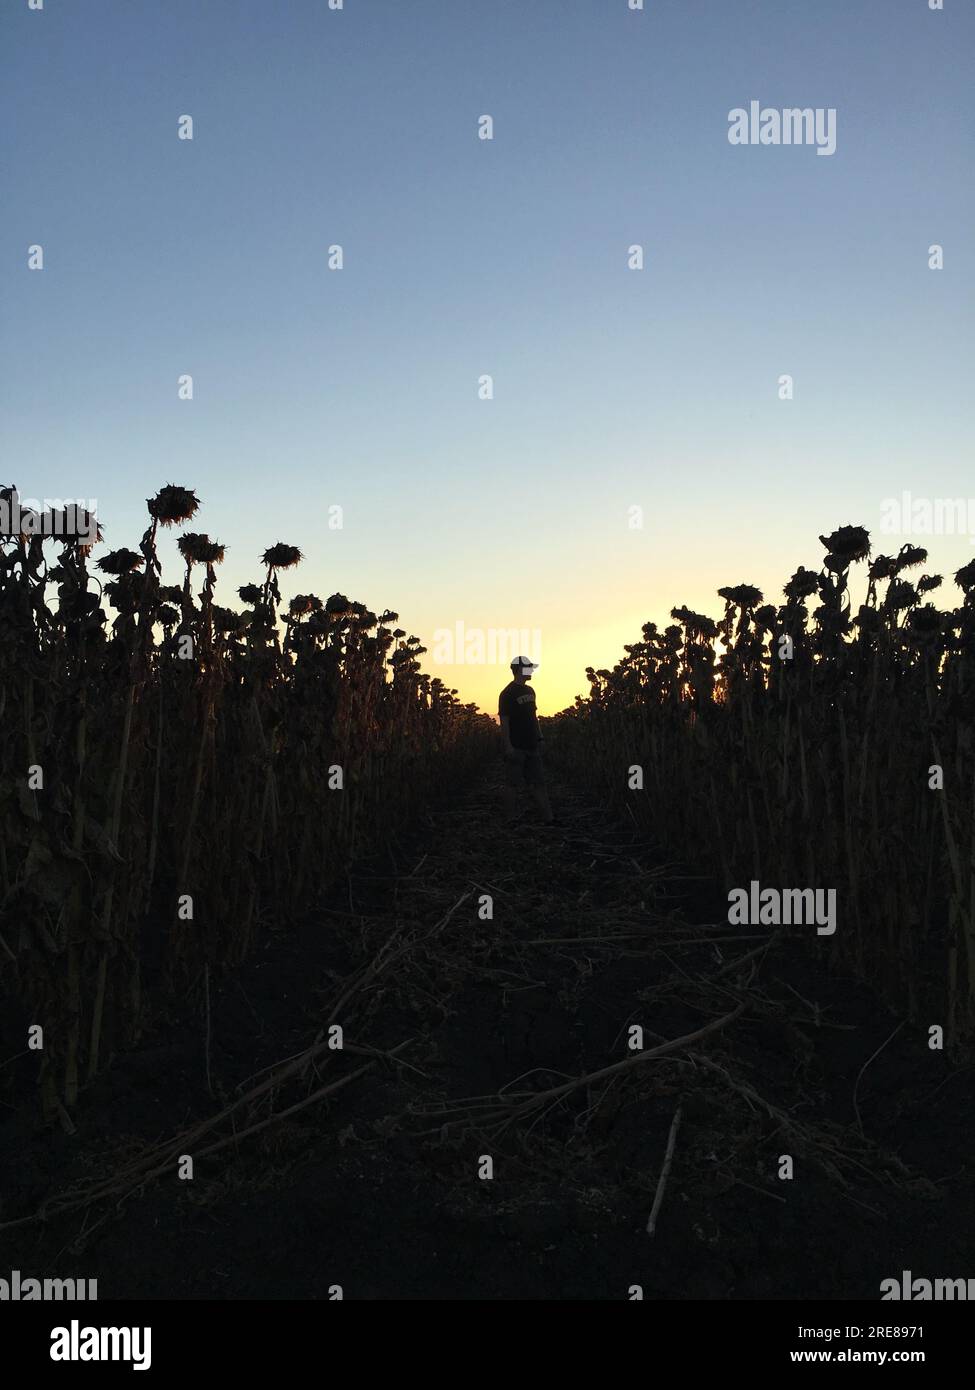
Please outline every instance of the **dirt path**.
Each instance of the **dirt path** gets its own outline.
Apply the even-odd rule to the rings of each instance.
[[[833,976],[794,943],[749,939],[728,927],[707,883],[683,877],[612,814],[559,787],[564,828],[506,827],[496,820],[499,790],[493,774],[453,805],[432,814],[385,858],[362,868],[297,934],[279,932],[239,976],[212,985],[209,1030],[198,1006],[160,1020],[141,1052],[118,1060],[84,1099],[75,1136],[0,1131],[0,1158],[9,1173],[0,1219],[10,1221],[51,1198],[48,1221],[0,1231],[0,1265],[39,1275],[98,1277],[100,1298],[325,1298],[339,1284],[346,1298],[623,1299],[639,1284],[646,1298],[878,1298],[880,1281],[907,1268],[934,1278],[970,1276],[972,1076],[926,1050],[923,1030],[905,1026],[862,1075],[852,1106],[858,1071],[897,1026],[861,988]],[[646,1230],[676,1109],[681,1115],[654,1238]],[[344,1050],[327,1048],[329,1019],[344,1026]],[[178,1155],[194,1156],[193,1181],[176,1178]],[[652,1048],[705,1031],[707,1035],[647,1057]],[[642,1052],[629,1047],[631,1025],[643,1027]],[[794,1178],[779,1178],[781,1155],[792,1156]]]

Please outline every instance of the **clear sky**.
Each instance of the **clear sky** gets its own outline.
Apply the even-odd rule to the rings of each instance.
[[[973,5],[966,0],[825,0],[650,0],[639,13],[624,0],[349,0],[336,12],[323,0],[43,0],[4,0],[0,16],[3,166],[0,482],[15,482],[24,498],[96,498],[109,545],[134,545],[145,526],[144,500],[166,481],[195,487],[205,503],[195,527],[229,546],[217,598],[259,575],[258,554],[276,540],[299,545],[308,557],[284,593],[341,591],[377,610],[390,605],[429,648],[426,667],[490,710],[506,673],[496,665],[432,663],[437,629],[540,631],[539,709],[551,713],[585,688],[584,667],[611,665],[647,619],[663,621],[678,602],[718,614],[717,586],[751,581],[775,599],[795,566],[820,563],[819,533],[849,522],[866,525],[883,551],[908,538],[880,536],[881,502],[905,489],[928,498],[975,495],[971,463],[973,375]],[[769,107],[836,108],[836,154],[820,157],[813,146],[730,145],[728,113],[755,100]],[[968,537],[931,538],[931,568],[954,569],[975,555]],[[628,269],[628,247],[643,244],[645,269]],[[944,270],[928,269],[928,247],[944,245]],[[194,400],[178,399],[178,377],[193,375]],[[43,245],[43,271],[28,270],[29,246]],[[176,138],[181,115],[193,116],[193,141]],[[327,269],[331,244],[343,246],[344,269]],[[343,507],[343,530],[328,529],[328,506]],[[493,376],[494,400],[477,398],[481,375]],[[493,117],[494,140],[478,139],[480,116]],[[779,400],[781,375],[794,377],[794,399]],[[643,529],[629,529],[630,507],[644,508]]]

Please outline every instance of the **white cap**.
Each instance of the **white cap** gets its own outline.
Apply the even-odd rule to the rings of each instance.
[[[534,670],[538,668],[538,663],[534,663],[528,656],[520,655],[512,659],[510,665],[512,670],[519,668],[523,671],[530,670]]]

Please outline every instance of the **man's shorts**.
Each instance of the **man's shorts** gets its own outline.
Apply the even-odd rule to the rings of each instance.
[[[525,785],[542,786],[545,780],[541,755],[538,750],[531,751],[516,749],[505,758],[507,782],[511,787],[521,787]]]

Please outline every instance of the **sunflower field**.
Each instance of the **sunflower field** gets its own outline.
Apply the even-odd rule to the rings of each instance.
[[[165,584],[156,548],[160,528],[183,527],[198,513],[199,498],[188,488],[167,484],[148,503],[148,524],[137,550],[117,549],[92,560],[101,535],[93,515],[24,514],[0,536],[0,701],[4,735],[0,752],[0,986],[4,1056],[23,1054],[24,1038],[43,1035],[39,1071],[42,1111],[67,1123],[80,1091],[112,1053],[136,1043],[153,999],[207,989],[211,972],[237,965],[269,926],[291,923],[343,878],[355,857],[381,850],[436,789],[479,757],[490,722],[420,667],[423,648],[388,610],[378,615],[338,593],[325,600],[308,593],[282,601],[280,582],[303,559],[297,547],[277,542],[263,553],[258,580],[239,589],[237,609],[216,602],[217,573],[225,547],[205,534],[183,531],[177,544],[185,567],[180,584]],[[0,491],[8,518],[15,492]]]
[[[832,959],[875,985],[892,1008],[943,1032],[946,1047],[970,1048],[975,1027],[975,560],[954,574],[958,606],[941,610],[927,600],[943,577],[921,573],[928,552],[908,542],[894,555],[874,555],[865,528],[847,525],[820,539],[827,553],[817,571],[800,567],[783,588],[784,602],[774,605],[749,583],[720,589],[725,612],[717,619],[678,606],[664,630],[649,622],[613,669],[587,670],[591,693],[552,721],[551,739],[568,771],[597,783],[685,863],[712,871],[726,890],[757,882],[836,891],[840,917],[836,934],[818,945]],[[864,599],[856,605],[851,595],[851,572]]]

